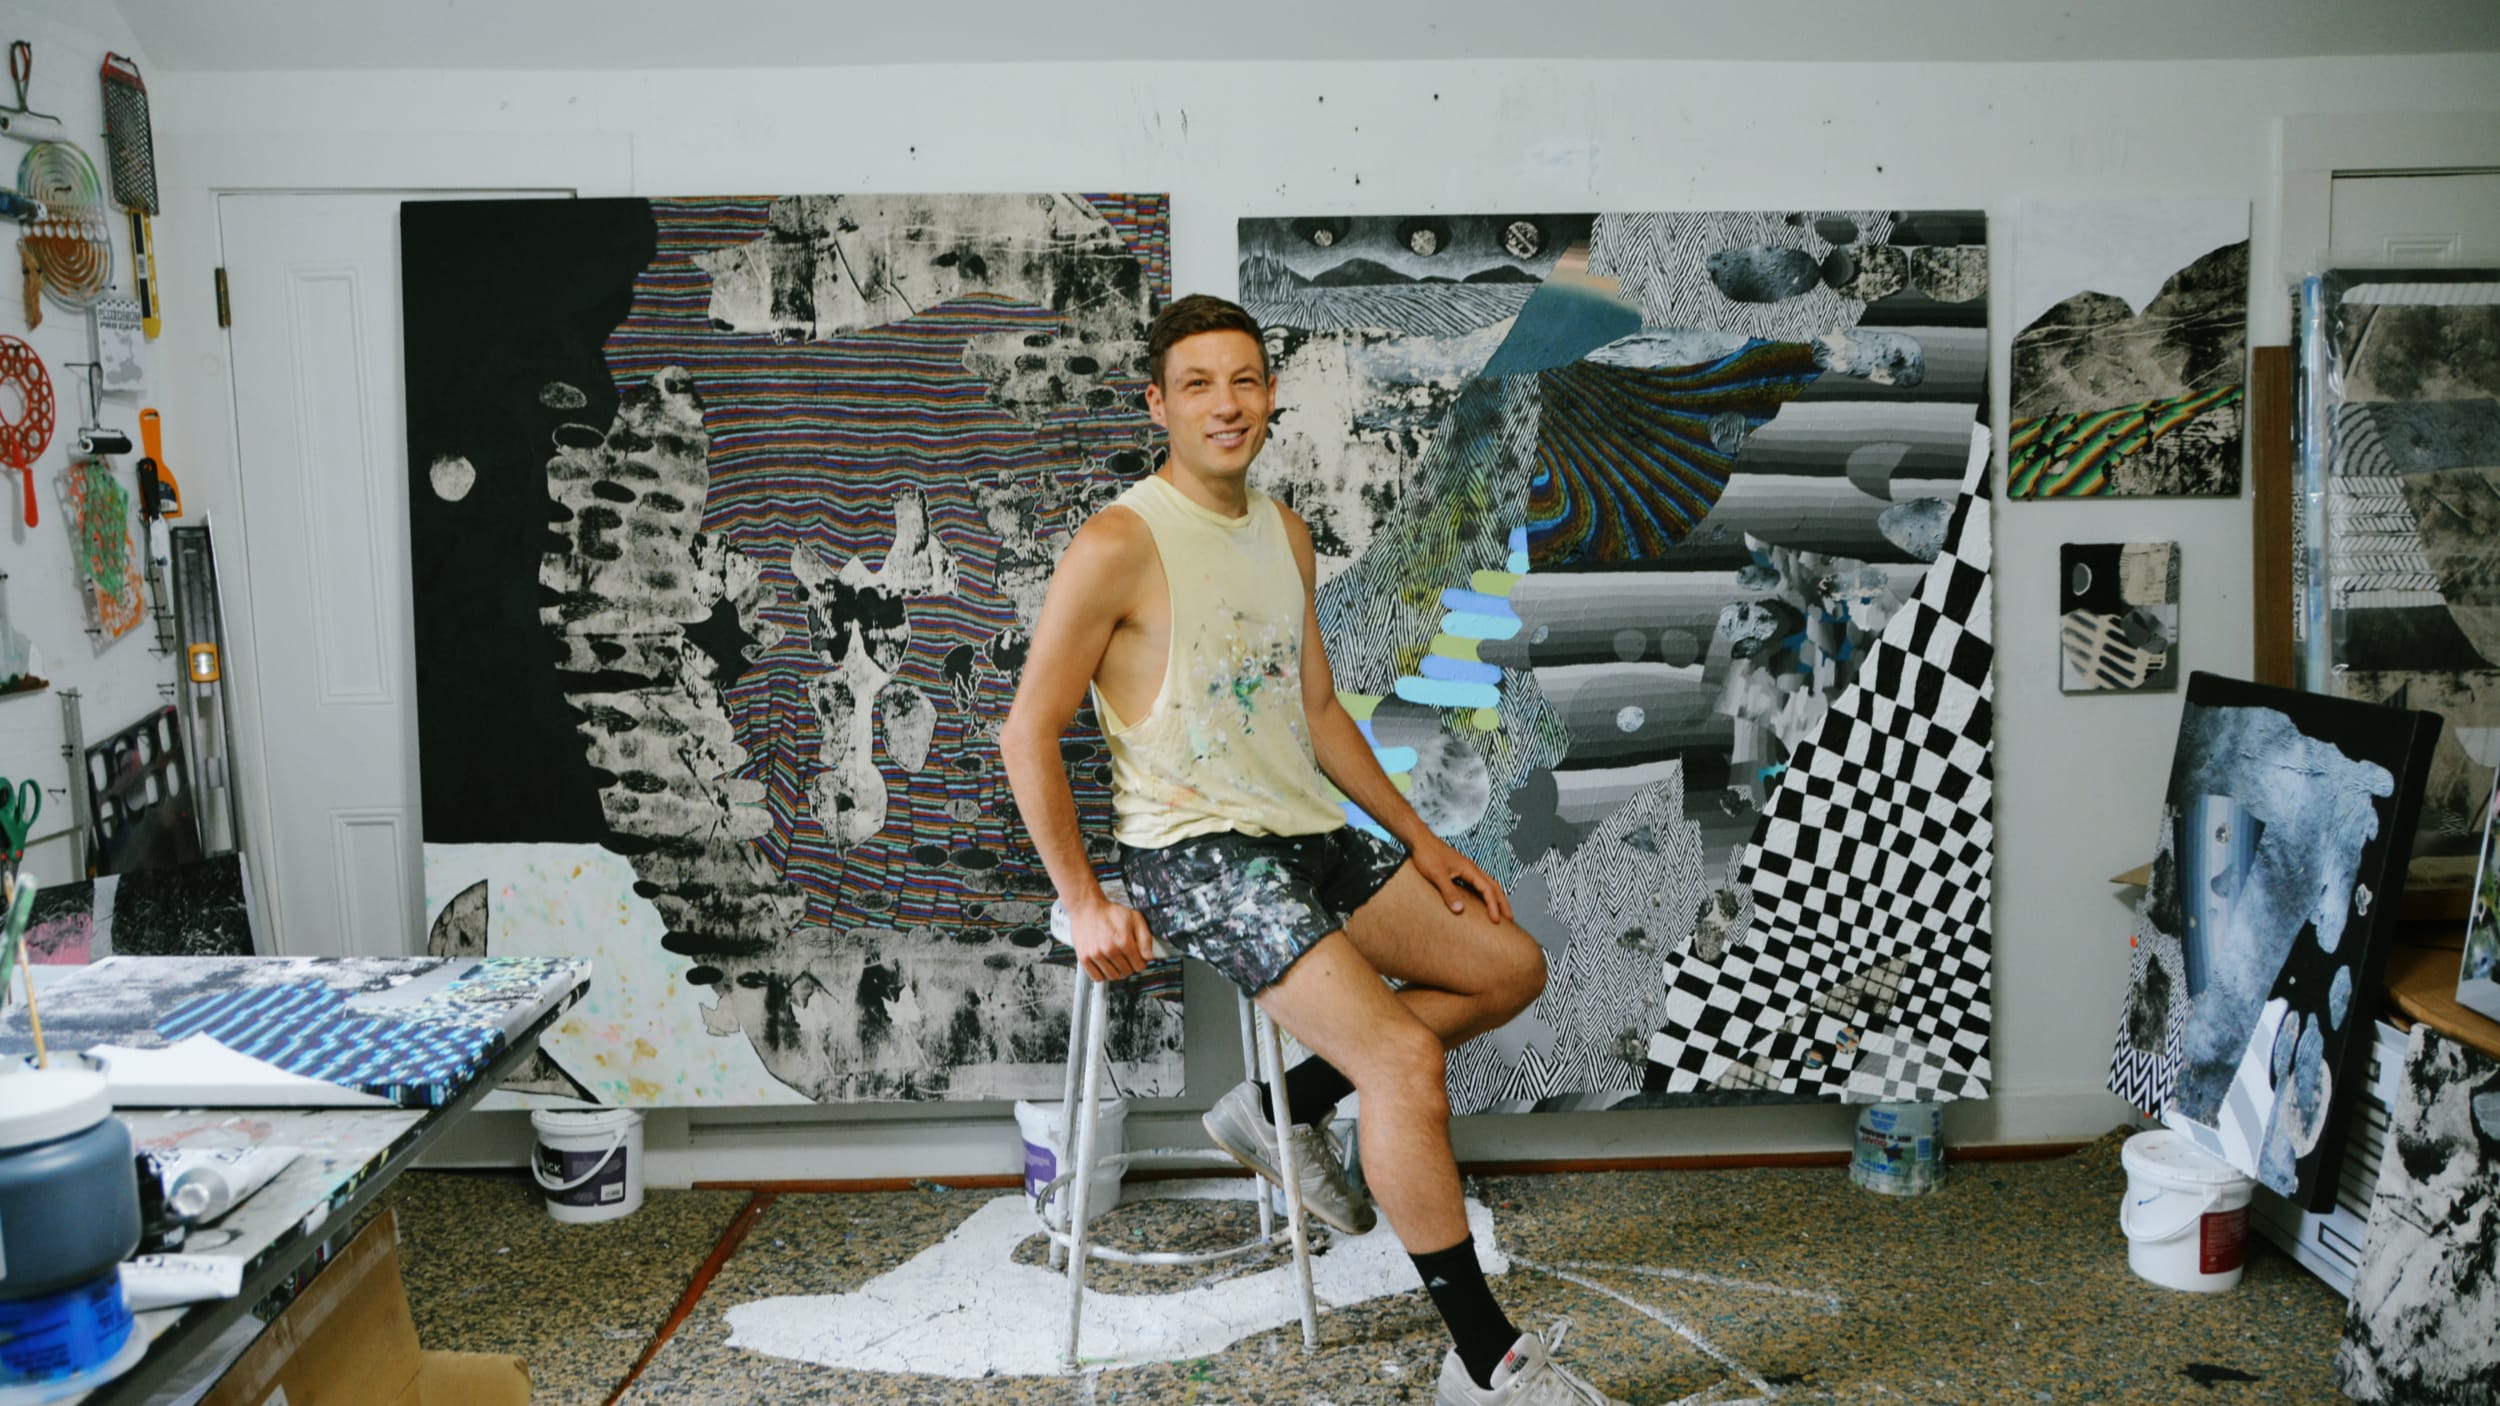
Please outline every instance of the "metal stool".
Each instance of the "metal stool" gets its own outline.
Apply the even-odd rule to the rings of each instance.
[[[1230,1155],[1217,1148],[1154,1148],[1097,1158],[1096,1142],[1099,1090],[1106,1061],[1107,985],[1092,980],[1079,965],[1075,971],[1062,1117],[1075,1109],[1069,1164],[1033,1194],[1034,1208],[1051,1243],[1051,1266],[1067,1263],[1070,1289],[1068,1331],[1062,1365],[1077,1369],[1086,1261],[1185,1266],[1215,1263],[1277,1250],[1278,1234],[1265,1184],[1257,1183],[1258,1235],[1239,1244],[1205,1252],[1125,1251],[1087,1242],[1091,1173],[1109,1165],[1126,1170],[1149,1161],[1161,1166],[1239,1167]],[[1302,1334],[1306,1350],[1318,1346],[1316,1307],[1307,1235],[1291,1135],[1291,1113],[1282,1077],[1281,1045],[1274,1026],[1245,994],[1237,992],[1244,1070],[1257,1070],[1271,1091],[1286,1207],[1287,1236],[1298,1280]],[[1049,930],[1057,944],[1073,946],[1065,909],[1054,902]],[[1063,1189],[1070,1189],[1066,1230],[1052,1226],[1052,1203]],[[1157,941],[1153,954],[1160,960],[1173,954]]]

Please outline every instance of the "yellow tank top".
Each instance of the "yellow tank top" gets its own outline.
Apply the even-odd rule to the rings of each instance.
[[[1345,815],[1316,763],[1303,705],[1301,661],[1306,602],[1302,581],[1278,507],[1268,496],[1251,489],[1244,518],[1228,518],[1195,502],[1159,476],[1149,475],[1115,501],[1142,517],[1152,532],[1169,592],[1171,623],[1169,655],[1155,703],[1143,718],[1125,723],[1096,688],[1092,696],[1111,751],[1116,838],[1135,848],[1162,848],[1194,836],[1228,830],[1253,835],[1305,835],[1337,829]]]

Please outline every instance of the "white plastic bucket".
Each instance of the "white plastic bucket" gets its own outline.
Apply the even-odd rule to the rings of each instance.
[[[2129,1267],[2141,1277],[2165,1287],[2189,1292],[2217,1292],[2236,1287],[2244,1272],[2248,1211],[2254,1180],[2198,1148],[2183,1134],[2166,1129],[2136,1133],[2121,1148],[2129,1184],[2120,1211],[2120,1226],[2129,1243]]]
[[[1061,1104],[1018,1101],[1013,1107],[1024,1147],[1024,1188],[1028,1198],[1059,1176],[1067,1158],[1068,1137]],[[1124,1152],[1125,1099],[1116,1098],[1099,1099],[1095,1133],[1097,1166],[1090,1183],[1086,1213],[1088,1222],[1121,1203],[1121,1167],[1099,1164]],[[1073,1186],[1063,1189],[1051,1211],[1050,1224],[1063,1225],[1073,1197]]]
[[[1850,1167],[1850,1180],[1861,1189],[1888,1195],[1911,1196],[1927,1193],[1945,1182],[1945,1168],[1941,1135],[1941,1105],[1930,1103],[1869,1105],[1861,1111],[1857,1124]]]
[[[532,1161],[532,1173],[545,1195],[547,1210],[554,1219],[568,1223],[589,1223],[621,1218],[639,1208],[643,1201],[643,1138],[641,1114],[628,1108],[581,1110],[535,1109],[530,1118],[537,1142]]]

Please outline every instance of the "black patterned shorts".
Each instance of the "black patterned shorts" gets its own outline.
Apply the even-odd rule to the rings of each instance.
[[[1160,940],[1175,950],[1209,963],[1243,990],[1254,994],[1270,985],[1321,938],[1344,927],[1346,919],[1383,888],[1407,858],[1403,848],[1356,826],[1311,835],[1255,837],[1227,831],[1190,838],[1158,850],[1120,846],[1121,865],[1130,901]]]

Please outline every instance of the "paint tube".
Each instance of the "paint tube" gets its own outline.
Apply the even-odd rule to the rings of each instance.
[[[188,1225],[199,1225],[219,1218],[294,1162],[302,1150],[273,1144],[242,1148],[180,1148],[153,1153],[169,1216]]]
[[[135,1167],[141,1217],[141,1239],[137,1250],[143,1253],[159,1253],[179,1250],[187,1235],[188,1227],[172,1217],[165,1203],[163,1182],[157,1170],[156,1154],[142,1148],[135,1155]]]
[[[135,1312],[237,1296],[241,1290],[243,1266],[241,1259],[177,1254],[137,1255],[119,1265],[119,1275],[129,1310]]]

